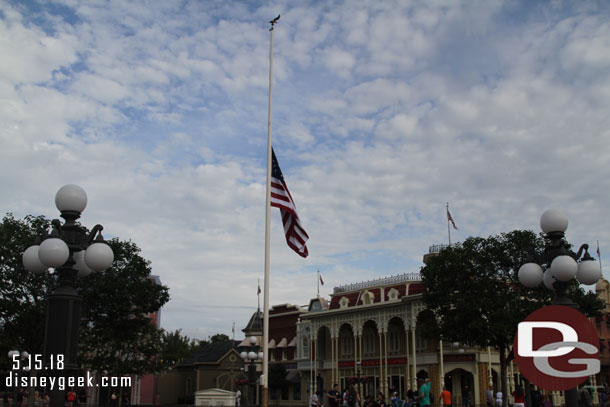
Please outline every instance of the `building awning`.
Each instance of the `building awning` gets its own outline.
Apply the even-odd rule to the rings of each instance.
[[[285,337],[280,340],[281,341],[277,344],[277,348],[286,348],[287,346],[287,339]]]
[[[268,348],[271,349],[275,349],[276,345],[275,339],[271,339],[268,345]]]
[[[288,345],[288,347],[296,347],[297,345],[297,340],[296,335],[290,342]]]

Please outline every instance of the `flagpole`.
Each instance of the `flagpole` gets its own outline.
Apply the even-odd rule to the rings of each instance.
[[[318,268],[317,273],[317,298],[321,297],[320,296],[320,273]]]
[[[599,240],[597,240],[597,251],[598,259],[600,266],[600,271],[604,272],[603,271],[602,267],[601,256],[599,246]]]
[[[448,207],[448,203],[447,201],[446,208],[447,225],[448,231],[448,240],[449,246],[451,246],[451,242],[450,227],[449,214]]]
[[[263,329],[263,358],[262,385],[263,389],[262,394],[262,407],[268,407],[268,382],[269,338],[269,299],[270,239],[270,198],[271,182],[272,148],[272,79],[273,57],[273,41],[274,25],[279,18],[279,14],[276,19],[270,21],[271,26],[270,31],[269,72],[268,123],[267,146],[267,162],[265,224],[265,249],[264,272],[264,306]]]

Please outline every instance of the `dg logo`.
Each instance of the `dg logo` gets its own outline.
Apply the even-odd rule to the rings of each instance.
[[[513,349],[515,360],[522,375],[532,383],[543,389],[560,391],[573,388],[580,384],[590,376],[600,372],[599,348],[599,338],[595,328],[583,314],[573,308],[562,306],[552,305],[536,310],[518,325],[518,330],[514,340]]]

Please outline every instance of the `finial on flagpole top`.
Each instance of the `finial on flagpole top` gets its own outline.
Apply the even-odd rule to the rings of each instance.
[[[272,31],[274,29],[274,25],[277,23],[280,18],[280,17],[279,13],[277,17],[273,19],[269,22],[271,25],[270,31]]]

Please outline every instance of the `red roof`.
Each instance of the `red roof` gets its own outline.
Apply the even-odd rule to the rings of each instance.
[[[331,298],[329,309],[340,309],[340,300],[345,297],[349,300],[348,307],[351,307],[357,305],[362,305],[362,297],[361,293],[367,290],[374,295],[373,303],[377,303],[381,302],[381,287],[372,287],[356,291],[333,294]],[[391,289],[396,289],[398,292],[398,298],[403,298],[406,294],[408,284],[409,295],[419,294],[425,291],[424,283],[418,282],[409,283],[383,287],[384,293],[385,301],[389,301],[389,293]]]

